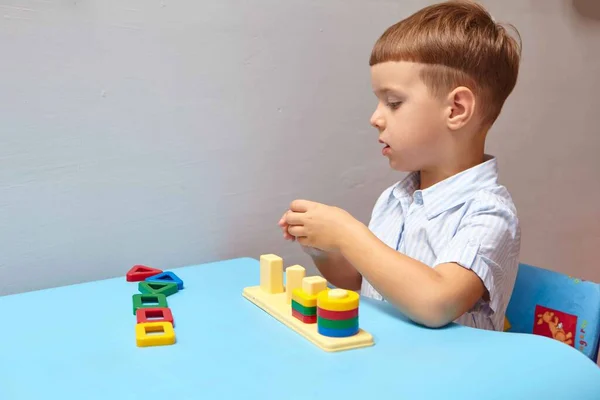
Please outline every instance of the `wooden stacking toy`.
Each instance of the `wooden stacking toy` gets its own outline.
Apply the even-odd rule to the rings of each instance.
[[[265,254],[260,257],[260,285],[243,288],[243,296],[257,306],[325,351],[339,351],[372,346],[374,342],[371,334],[359,327],[358,313],[360,295],[353,291],[328,287],[326,279],[320,276],[306,276],[306,269],[298,264],[285,268],[286,283],[283,282],[283,258],[273,254]]]

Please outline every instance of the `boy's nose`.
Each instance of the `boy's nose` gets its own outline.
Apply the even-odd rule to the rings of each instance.
[[[384,129],[384,122],[378,110],[376,110],[372,115],[370,119],[370,124],[374,127],[381,131],[382,130]]]

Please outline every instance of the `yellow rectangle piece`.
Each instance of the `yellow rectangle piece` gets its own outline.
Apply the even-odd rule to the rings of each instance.
[[[277,255],[271,254],[266,254],[260,256],[260,285],[261,289],[270,294],[282,293],[284,291],[283,282],[283,259]]]
[[[302,288],[305,293],[309,295],[316,295],[327,288],[327,283],[326,279],[320,276],[311,276],[309,277],[305,277],[302,282]]]
[[[286,282],[285,287],[287,298],[288,303],[291,302],[293,291],[298,288],[302,288],[302,280],[305,276],[306,271],[305,268],[299,265],[294,265],[286,268]]]
[[[293,300],[305,307],[316,307],[317,305],[317,295],[310,295],[306,294],[302,288],[298,288],[293,291]]]
[[[139,347],[170,345],[175,343],[175,334],[173,326],[170,322],[166,321],[139,323],[135,325],[136,343]],[[158,332],[160,334],[152,334]]]

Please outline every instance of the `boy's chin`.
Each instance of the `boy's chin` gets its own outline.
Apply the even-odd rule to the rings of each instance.
[[[389,160],[389,164],[390,168],[396,171],[401,172],[412,172],[417,171],[420,169],[415,166],[400,160],[390,158]]]

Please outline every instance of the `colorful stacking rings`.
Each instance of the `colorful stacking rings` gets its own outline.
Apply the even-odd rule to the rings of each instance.
[[[358,310],[359,304],[359,294],[353,291],[341,289],[331,289],[319,293],[317,297],[317,327],[318,333],[324,336],[335,337],[342,337],[353,336],[359,332]]]

